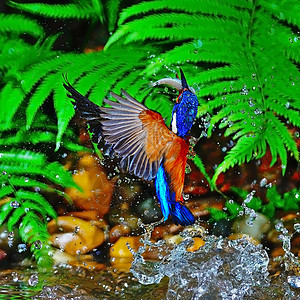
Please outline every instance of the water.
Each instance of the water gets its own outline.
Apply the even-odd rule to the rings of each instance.
[[[138,280],[141,284],[149,284],[158,283],[165,277],[169,278],[168,290],[166,295],[166,299],[241,299],[300,299],[300,276],[289,275],[291,268],[300,275],[300,268],[299,261],[293,256],[293,260],[291,260],[291,254],[287,248],[285,249],[284,264],[278,261],[277,269],[279,270],[280,265],[285,265],[285,270],[281,273],[271,275],[268,270],[271,266],[267,251],[260,245],[255,245],[246,239],[230,240],[224,238],[212,236],[207,236],[205,245],[195,252],[189,252],[186,250],[193,242],[192,238],[187,236],[184,240],[158,262],[151,262],[144,260],[142,255],[147,247],[142,247],[134,256],[134,261],[131,268],[132,273]],[[156,245],[148,241],[148,247],[156,247]],[[285,241],[283,242],[287,243],[291,240]]]
[[[293,234],[289,235],[282,224],[278,223],[276,227],[280,234],[285,254],[275,261],[270,259],[266,250],[262,245],[255,245],[246,239],[230,240],[226,238],[207,235],[204,229],[199,226],[187,227],[181,234],[181,243],[172,247],[163,240],[154,243],[150,239],[153,226],[146,224],[143,239],[143,246],[135,253],[130,273],[122,273],[108,266],[105,270],[92,271],[76,267],[55,267],[52,273],[38,273],[35,268],[23,267],[0,271],[0,299],[142,299],[153,300],[168,299],[203,299],[207,300],[220,299],[261,299],[276,300],[283,299],[300,300],[300,271],[299,258],[290,252],[290,244]],[[201,236],[205,241],[205,245],[193,252],[186,251],[192,245],[194,236]],[[144,260],[143,255],[149,249],[159,254],[156,261]],[[299,227],[296,223],[294,232],[298,232]]]
[[[129,273],[122,273],[110,268],[102,271],[96,271],[92,272],[84,269],[72,267],[58,267],[54,269],[53,273],[37,274],[35,269],[21,268],[20,267],[12,270],[5,270],[0,271],[0,299],[79,299],[89,300],[96,299],[105,299],[109,300],[124,299],[133,299],[137,300],[141,299],[158,300],[165,298],[167,287],[167,280],[163,280],[160,284],[156,284],[147,286],[141,284]]]

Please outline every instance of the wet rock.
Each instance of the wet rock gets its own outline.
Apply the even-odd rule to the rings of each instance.
[[[116,179],[108,180],[106,175],[104,171],[98,161],[96,157],[89,154],[83,156],[80,160],[78,164],[78,171],[72,176],[74,181],[82,188],[83,192],[78,191],[76,188],[71,188],[66,190],[66,194],[72,199],[74,206],[80,209],[85,210],[93,210],[97,211],[97,215],[100,219],[108,212],[113,192],[114,186]]]
[[[48,230],[51,236],[50,239],[53,245],[54,246],[63,250],[69,254],[74,255],[80,254],[84,254],[90,251],[96,247],[102,244],[105,240],[105,235],[102,229],[98,228],[92,221],[88,222],[75,217],[67,216],[61,216],[56,219],[58,220],[53,220],[48,223]]]
[[[118,191],[121,199],[123,200],[121,201],[132,202],[133,202],[138,195],[141,194],[142,190],[141,187],[140,182],[132,182],[128,183],[127,181],[121,181],[121,183],[119,185]]]
[[[128,203],[124,203],[122,204],[114,207],[110,209],[108,218],[110,226],[114,226],[120,224],[127,226],[133,231],[141,231],[139,224],[140,221],[137,215],[131,211]]]
[[[142,238],[138,236],[135,236],[131,237],[120,237],[117,241],[110,249],[110,254],[111,262],[113,258],[122,258],[126,259],[130,261],[133,259],[133,255],[129,249],[129,248],[136,252],[141,245],[140,238]]]
[[[115,243],[120,237],[124,236],[128,236],[130,234],[131,230],[127,225],[121,224],[117,224],[110,229],[109,234],[109,240],[111,243]]]
[[[229,240],[237,240],[244,239],[250,242],[254,245],[259,245],[260,243],[260,241],[256,239],[249,235],[242,233],[232,233],[234,234],[230,234],[228,237]]]
[[[198,237],[194,237],[193,240],[194,240],[194,244],[186,249],[188,250],[186,251],[193,252],[197,250],[205,244],[205,241]]]
[[[224,219],[223,219],[216,221],[213,225],[212,230],[212,234],[214,234],[216,236],[220,236],[227,237],[231,232],[232,223],[231,221]]]
[[[110,249],[110,261],[112,266],[120,271],[123,271],[128,272],[131,266],[131,263],[133,259],[133,254],[129,251],[129,246],[135,253],[141,245],[140,241],[140,237],[120,237],[117,241]]]
[[[270,225],[270,221],[265,215],[258,213],[257,213],[255,218],[251,218],[250,216],[246,216],[238,219],[234,221],[232,228],[232,230],[236,233],[243,233],[251,236],[255,239],[259,241],[261,240],[263,236],[270,228],[271,224]]]
[[[151,223],[156,222],[161,219],[162,219],[163,216],[161,210],[158,205],[156,201],[152,197],[148,197],[147,199],[139,201],[140,202],[136,205],[135,210],[137,214],[141,219],[143,223]]]
[[[56,265],[63,265],[68,264],[72,266],[86,268],[84,269],[93,270],[101,270],[107,267],[103,264],[93,260],[94,259],[92,255],[88,255],[74,256],[69,254],[65,252],[63,252],[57,249],[58,250],[54,250],[53,255],[53,259]]]
[[[167,226],[163,225],[159,225],[161,226],[156,226],[153,230],[151,234],[151,238],[156,241],[163,238],[163,236],[167,234],[168,233],[167,230]]]
[[[185,202],[186,205],[191,211],[195,217],[201,217],[208,216],[210,211],[206,210],[211,207],[216,208],[222,210],[224,206],[223,201],[224,203],[223,199],[219,199],[214,196],[213,197],[209,196],[211,197],[200,198],[195,200],[190,200]]]

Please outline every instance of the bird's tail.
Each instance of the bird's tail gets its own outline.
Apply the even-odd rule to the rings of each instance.
[[[175,224],[179,224],[184,226],[191,225],[195,222],[195,219],[191,211],[184,205],[179,202],[174,202],[176,203],[171,203],[169,207],[170,211],[170,213]]]

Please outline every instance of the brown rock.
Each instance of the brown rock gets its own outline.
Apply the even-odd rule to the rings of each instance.
[[[57,220],[53,220],[48,223],[48,230],[51,236],[50,239],[53,245],[58,248],[62,249],[66,252],[72,255],[80,254],[84,254],[101,245],[105,240],[105,233],[92,222],[94,221],[88,222],[75,217],[67,216],[60,216]]]

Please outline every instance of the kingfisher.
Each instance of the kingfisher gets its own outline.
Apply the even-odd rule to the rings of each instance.
[[[188,85],[182,70],[180,68],[181,79],[163,78],[152,85],[168,84],[180,92],[172,111],[172,118],[170,127],[166,126],[163,117],[157,112],[149,109],[126,92],[121,89],[122,97],[112,92],[110,94],[116,101],[104,99],[104,103],[111,107],[101,107],[92,102],[77,91],[65,76],[63,85],[68,92],[67,96],[71,99],[76,112],[87,121],[94,142],[98,143],[103,139],[113,153],[120,157],[120,166],[131,174],[148,181],[154,180],[154,183],[159,204],[165,221],[171,216],[174,223],[186,226],[194,223],[195,219],[192,213],[184,204],[182,193],[184,184],[185,172],[189,147],[189,133],[197,114],[198,102],[194,89]]]

